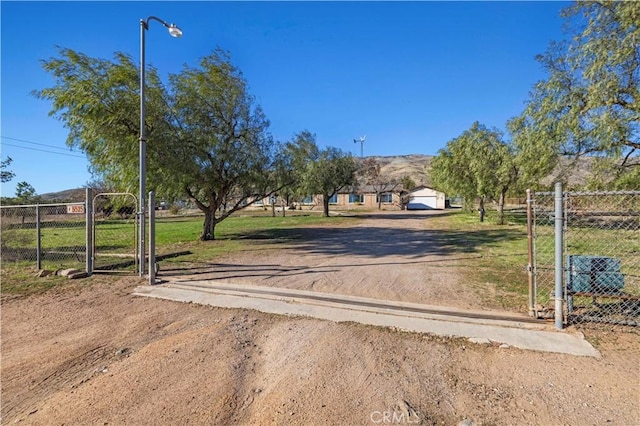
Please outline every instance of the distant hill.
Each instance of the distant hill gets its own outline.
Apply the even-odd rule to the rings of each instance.
[[[415,155],[385,156],[373,156],[364,158],[375,158],[381,165],[381,172],[399,180],[408,175],[413,179],[418,186],[422,185],[429,186],[430,180],[426,172],[428,166],[433,156],[427,155],[413,154]],[[79,188],[43,194],[39,195],[44,202],[77,202],[84,201],[85,193],[85,188]]]
[[[75,189],[70,189],[57,192],[48,193],[39,195],[43,203],[62,202],[80,202],[85,201],[85,188],[77,188]]]
[[[551,187],[558,181],[567,182],[570,187],[581,187],[587,183],[592,173],[594,159],[587,157],[582,157],[575,159],[561,158],[560,162],[552,172],[550,175],[542,179],[540,183],[545,186]]]
[[[412,154],[410,155],[386,156],[370,156],[364,158],[373,158],[380,163],[382,173],[398,180],[406,176],[410,176],[418,186],[431,186],[431,181],[428,171],[431,162],[434,157],[430,155]],[[559,166],[547,177],[542,180],[541,184],[550,186],[558,179],[568,182],[570,186],[575,187],[585,185],[592,171],[593,158],[584,157],[576,160],[562,159]],[[44,202],[78,202],[84,200],[85,193],[83,188],[74,189],[39,195]],[[363,161],[358,156],[357,161]]]
[[[373,156],[364,158],[374,158],[381,166],[381,174],[400,180],[407,175],[413,179],[417,186],[430,186],[431,182],[430,178],[427,173],[428,167],[433,157],[429,155],[413,154],[411,155],[389,156]]]

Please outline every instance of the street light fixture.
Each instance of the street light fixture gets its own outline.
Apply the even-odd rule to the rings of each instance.
[[[146,263],[145,260],[145,214],[146,156],[146,132],[145,123],[146,119],[145,100],[145,31],[148,30],[150,21],[155,20],[161,23],[164,27],[168,29],[170,35],[177,38],[182,36],[182,31],[174,24],[169,24],[163,20],[154,16],[149,16],[146,20],[140,19],[140,131],[139,142],[140,146],[139,151],[139,202],[140,210],[138,213],[140,218],[139,223],[139,238],[138,242],[139,256],[139,275],[144,277]]]

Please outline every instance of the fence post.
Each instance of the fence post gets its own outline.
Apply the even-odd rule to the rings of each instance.
[[[531,190],[527,188],[526,192],[527,236],[528,258],[528,264],[527,268],[528,274],[528,306],[529,316],[536,316],[535,308],[534,286],[535,288],[534,264],[533,230],[533,216],[532,212],[533,194]]]
[[[561,182],[557,182],[555,186],[555,273],[555,287],[554,291],[555,307],[555,326],[558,330],[563,328],[563,242],[563,227],[564,223],[563,206],[563,190]]]
[[[85,258],[86,264],[86,271],[89,276],[91,276],[93,272],[94,235],[93,228],[93,192],[91,188],[86,188],[85,194],[86,240],[86,254]]]
[[[37,269],[40,270],[42,269],[42,260],[41,239],[41,235],[40,212],[40,205],[36,204],[35,208],[36,220],[36,253]]]
[[[149,251],[149,285],[154,285],[155,283],[156,262],[155,255],[155,194],[152,190],[149,194]]]

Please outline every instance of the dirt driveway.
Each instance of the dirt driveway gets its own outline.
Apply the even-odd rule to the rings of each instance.
[[[279,317],[252,311],[222,309],[131,296],[131,290],[142,282],[135,277],[106,282],[95,277],[75,286],[26,298],[2,298],[2,424],[261,424],[456,424],[465,419],[476,424],[640,424],[638,365],[640,342],[637,334],[592,334],[602,355],[601,359],[533,352],[352,324],[341,324],[304,318]],[[339,292],[370,296],[400,299],[416,297],[422,302],[473,306],[473,291],[462,290],[454,259],[474,255],[461,246],[450,247],[428,230],[428,218],[412,216],[382,217],[365,221],[353,228],[300,230],[302,236],[317,236],[293,240],[278,252],[266,241],[250,251],[203,266],[197,277]],[[173,277],[186,277],[185,271],[173,270]],[[393,243],[402,235],[402,244]]]
[[[356,225],[347,227],[314,227],[295,230],[293,234],[287,232],[287,249],[271,250],[270,241],[282,242],[280,234],[267,232],[247,237],[261,242],[252,250],[220,258],[210,264],[190,265],[185,269],[180,268],[162,269],[162,278],[173,280],[218,280],[226,282],[308,290],[410,302],[478,309],[482,308],[473,287],[464,282],[459,271],[459,262],[479,256],[475,252],[477,241],[455,231],[434,230],[429,227],[430,220],[446,213],[439,211],[408,211],[375,213]]]

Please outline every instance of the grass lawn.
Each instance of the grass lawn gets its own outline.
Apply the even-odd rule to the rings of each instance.
[[[457,231],[453,245],[466,244],[472,246],[476,255],[464,260],[460,266],[466,282],[475,288],[484,306],[527,312],[528,295],[526,223],[521,216],[509,217],[506,225],[496,225],[495,212],[488,211],[485,222],[480,223],[477,214],[453,209],[446,215],[429,219],[430,228]],[[175,217],[158,217],[156,227],[156,242],[158,255],[187,251],[193,254],[162,260],[165,265],[209,262],[221,255],[248,249],[255,249],[255,238],[263,234],[273,244],[269,246],[275,249],[287,242],[296,228],[315,226],[347,227],[362,219],[356,217],[335,217],[325,218],[314,212],[289,212],[286,217],[279,216],[271,217],[271,211],[252,211],[232,216],[216,226],[216,240],[203,242],[198,240],[203,224],[203,216]],[[84,252],[80,242],[84,242],[84,229],[76,223],[60,223],[54,227],[45,227],[42,231],[42,244],[45,249],[67,254],[67,258],[49,261],[45,255],[44,267],[52,270],[62,266],[83,268]],[[96,263],[117,260],[109,257],[109,253],[130,253],[132,258],[136,239],[133,220],[109,220],[98,223],[96,236],[98,251],[104,258],[97,257]],[[2,262],[2,291],[8,293],[40,291],[55,286],[65,279],[52,277],[44,279],[34,277],[35,258],[18,262]],[[624,235],[625,244],[621,246],[640,253],[640,241]],[[26,248],[35,251],[35,240],[24,237]],[[25,234],[34,231],[29,229],[17,229],[11,231]],[[81,256],[70,252],[75,247],[80,247]],[[253,239],[244,239],[250,233]],[[591,238],[596,238],[597,234],[591,233]]]
[[[466,240],[476,248],[477,257],[467,259],[461,266],[465,281],[474,287],[482,301],[483,305],[500,309],[507,309],[522,312],[528,312],[528,276],[526,270],[528,260],[526,220],[519,216],[507,217],[506,225],[497,225],[497,214],[493,211],[487,211],[484,222],[480,223],[478,213],[472,213],[461,210],[450,210],[451,214],[437,219],[432,226],[442,229],[466,232]],[[479,241],[474,244],[474,239]]]
[[[430,219],[431,226],[437,229],[461,231],[455,235],[464,235],[464,239],[450,244],[473,244],[478,256],[465,260],[461,266],[467,283],[475,288],[484,305],[522,311],[526,311],[528,289],[525,268],[527,263],[526,228],[523,223],[497,226],[491,211],[483,224],[479,222],[476,214],[452,210],[449,215]],[[256,236],[261,232],[274,243],[269,246],[277,250],[278,244],[285,244],[296,228],[314,226],[348,226],[361,219],[350,217],[335,217],[325,218],[318,214],[306,212],[295,212],[284,217],[271,217],[270,211],[256,211],[230,217],[216,226],[216,240],[203,242],[198,240],[203,224],[203,216],[179,217],[157,217],[156,238],[157,251],[160,255],[190,250],[192,254],[163,260],[163,264],[170,268],[174,265],[213,261],[219,255],[255,248],[255,241],[243,238],[249,234]],[[132,220],[106,220],[98,223],[96,234],[98,253],[104,256],[96,258],[96,264],[117,261],[123,258],[109,257],[109,253],[134,253],[135,229]],[[2,290],[6,293],[30,293],[42,291],[66,283],[66,279],[57,277],[39,278],[34,277],[35,260],[18,262],[2,262]],[[66,228],[61,222],[57,227],[43,229],[42,245],[45,249],[64,252],[84,241],[84,229],[71,222]],[[45,257],[44,268],[69,267],[69,262],[76,262],[71,266],[83,268],[83,256],[47,262]],[[29,248],[35,249],[35,241],[26,239]],[[18,230],[23,233],[30,230]]]
[[[216,240],[203,242],[198,240],[203,224],[203,216],[179,217],[158,217],[156,223],[156,242],[158,255],[190,250],[192,254],[173,259],[168,259],[164,262],[191,262],[210,261],[219,255],[246,249],[252,242],[243,239],[243,235],[260,231],[278,231],[277,234],[285,235],[295,228],[320,225],[344,226],[357,220],[351,217],[332,217],[326,218],[314,213],[293,212],[284,217],[280,216],[272,217],[270,213],[258,211],[230,217],[216,226]],[[52,276],[44,278],[35,278],[35,242],[34,229],[16,229],[11,231],[12,235],[20,235],[20,238],[12,238],[3,250],[2,275],[2,292],[8,294],[34,294],[69,282],[66,278]],[[72,268],[84,269],[84,250],[85,230],[73,222],[58,222],[55,227],[42,228],[42,247],[46,251],[43,261],[43,267],[47,269]],[[124,261],[133,257],[135,242],[135,228],[132,220],[107,220],[98,223],[96,233],[97,265],[124,260],[115,255],[131,254]],[[6,261],[9,253],[20,256],[22,260],[14,261]],[[77,253],[76,248],[81,246],[82,250]]]

